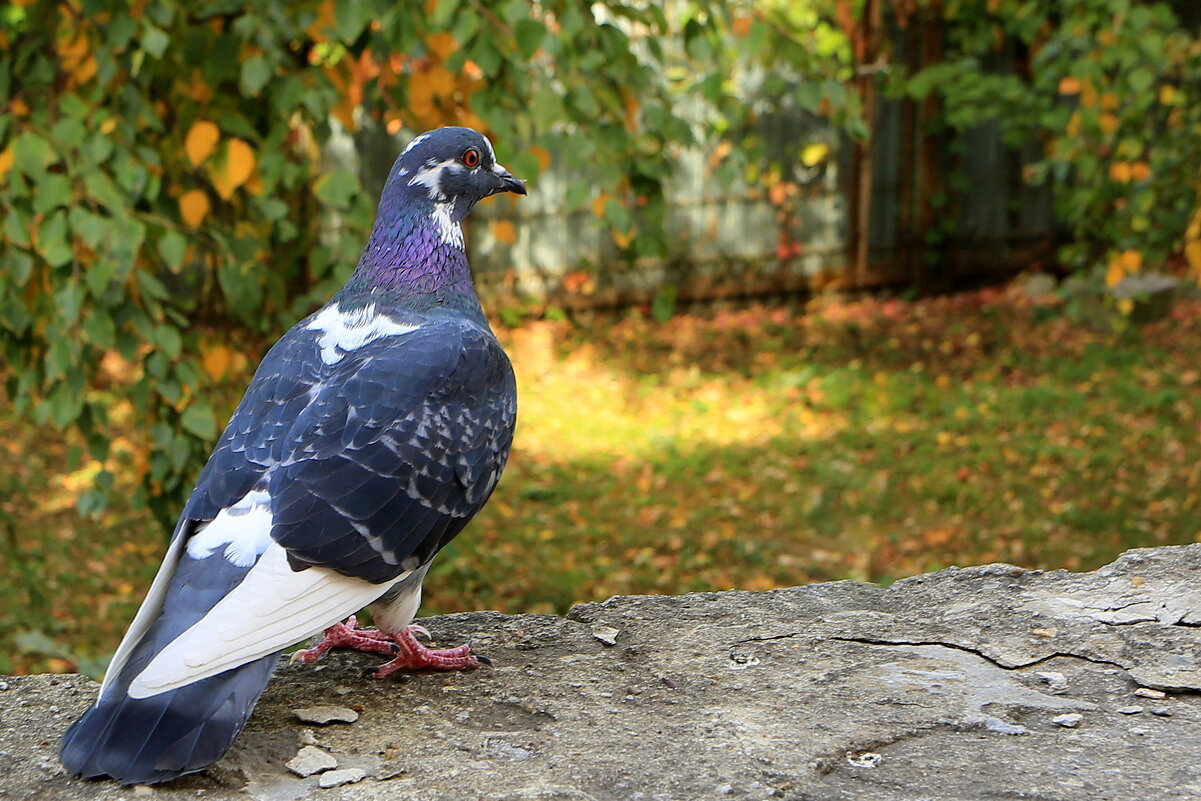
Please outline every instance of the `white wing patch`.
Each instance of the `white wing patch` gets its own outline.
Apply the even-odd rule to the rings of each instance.
[[[244,579],[203,617],[159,652],[131,683],[127,692],[131,698],[146,698],[193,683],[273,653],[316,634],[378,599],[393,585],[409,575],[407,571],[391,582],[376,584],[345,576],[327,568],[313,567],[295,572],[287,562],[285,548],[272,542]]]
[[[381,337],[400,335],[417,330],[420,326],[396,321],[384,314],[377,314],[375,304],[368,304],[361,308],[344,312],[339,309],[337,304],[331,304],[315,316],[305,328],[322,332],[318,340],[322,361],[326,364],[336,364],[347,354]]]
[[[252,490],[235,504],[223,510],[210,522],[188,541],[187,550],[189,556],[198,560],[210,557],[218,548],[225,546],[224,557],[237,567],[251,567],[272,541],[270,535],[273,523],[270,494],[262,490]]]

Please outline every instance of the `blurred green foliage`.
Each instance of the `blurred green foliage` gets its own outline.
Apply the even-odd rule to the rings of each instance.
[[[912,75],[896,76],[892,90],[916,98],[939,97],[947,125],[963,130],[987,121],[998,121],[1012,146],[1036,140],[1042,147],[1042,158],[1027,167],[1025,179],[1034,183],[1054,181],[1057,213],[1072,235],[1059,256],[1073,270],[1100,264],[1110,286],[1147,265],[1181,264],[1201,279],[1201,77],[1201,32],[1183,24],[1169,3],[1132,0],[1075,0],[1069,3],[1049,3],[1038,0],[919,0],[915,7],[946,22],[946,59]],[[1007,73],[988,68],[990,57],[1012,44],[1017,46],[1017,68]]]
[[[328,297],[356,262],[375,207],[352,172],[323,169],[322,148],[337,131],[371,123],[394,133],[449,124],[472,125],[493,134],[509,167],[534,180],[555,151],[568,153],[581,168],[565,192],[571,208],[602,198],[595,206],[630,258],[662,248],[663,237],[631,235],[663,222],[662,184],[671,174],[678,147],[721,135],[737,143],[717,170],[728,179],[759,153],[745,92],[758,90],[759,104],[831,105],[845,118],[857,107],[842,83],[849,75],[849,52],[833,25],[811,9],[782,1],[758,7],[697,0],[672,5],[671,15],[656,4],[434,0],[424,6],[356,0],[301,2],[45,0],[0,8],[0,179],[0,347],[7,393],[20,415],[83,433],[89,457],[103,464],[109,458],[114,415],[141,423],[130,466],[144,479],[138,500],[171,519],[234,399],[214,384],[242,385],[263,344]],[[113,476],[104,470],[79,502],[85,513],[101,510]],[[684,97],[697,101],[687,119],[679,113]]]

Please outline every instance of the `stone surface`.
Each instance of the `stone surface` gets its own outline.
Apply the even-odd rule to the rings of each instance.
[[[618,598],[576,607],[566,617],[480,613],[452,615],[423,621],[443,643],[471,640],[496,666],[462,674],[422,673],[379,682],[359,675],[373,660],[364,654],[334,653],[320,666],[284,663],[231,752],[212,769],[154,788],[157,799],[374,801],[455,798],[635,801],[780,798],[813,801],[951,801],[1022,799],[1041,801],[1183,801],[1201,794],[1201,545],[1133,551],[1093,573],[1036,572],[1005,565],[946,570],[897,582],[887,589],[848,581],[771,591]],[[58,735],[94,695],[97,684],[79,676],[4,677],[10,689],[0,694],[0,799],[86,801],[133,798],[131,788],[67,778],[53,755]],[[337,757],[340,769],[364,771],[363,780],[322,790],[318,774],[299,779],[284,767],[305,742]],[[296,720],[293,709],[337,703],[361,713],[354,724],[314,729]],[[598,626],[620,631],[613,647],[596,639]],[[1074,729],[1055,723],[1065,715],[1081,715]],[[1122,714],[1137,704],[1146,714]]]
[[[321,788],[331,788],[353,783],[360,781],[366,777],[367,773],[363,769],[355,768],[350,769],[332,770],[321,774],[318,783]]]
[[[298,776],[303,778],[336,768],[338,764],[338,760],[330,754],[312,745],[304,745],[291,760],[285,763],[285,767]]]
[[[354,710],[346,707],[329,705],[316,706],[294,709],[293,712],[299,721],[319,725],[325,725],[336,722],[353,723],[358,720],[359,714]],[[335,692],[341,689],[337,688]]]

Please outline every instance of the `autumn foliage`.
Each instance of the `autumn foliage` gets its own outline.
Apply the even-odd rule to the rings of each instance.
[[[173,0],[27,0],[0,9],[0,181],[0,351],[8,399],[30,420],[76,431],[86,439],[87,456],[106,468],[80,502],[85,512],[100,509],[110,482],[112,420],[135,417],[143,424],[129,464],[143,477],[141,498],[170,518],[200,465],[232,401],[219,383],[242,384],[265,343],[328,297],[354,265],[375,205],[355,172],[328,164],[323,150],[333,136],[370,129],[397,135],[446,124],[470,125],[492,134],[515,173],[533,180],[565,146],[587,168],[568,188],[566,202],[583,206],[596,191],[607,194],[606,219],[631,245],[635,205],[654,218],[677,146],[692,144],[696,128],[674,116],[672,95],[699,81],[665,77],[668,60],[678,68],[709,56],[711,49],[667,52],[659,46],[673,24],[659,8],[565,2],[530,4],[431,0],[423,5],[292,2],[196,4]],[[688,42],[724,42],[735,16],[721,4],[689,4]],[[507,222],[493,232],[502,241],[514,241],[516,230]],[[654,245],[648,236],[634,250]]]

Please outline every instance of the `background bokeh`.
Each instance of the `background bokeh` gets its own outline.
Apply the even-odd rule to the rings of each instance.
[[[1192,2],[981,0],[824,0],[647,4],[446,0],[426,2],[21,2],[0,8],[0,377],[0,672],[102,670],[153,573],[180,505],[266,346],[338,288],[358,259],[387,167],[412,134],[442,124],[471,125],[490,134],[503,163],[530,183],[530,197],[484,203],[467,231],[480,292],[520,376],[521,418],[512,464],[493,502],[437,562],[427,583],[426,612],[483,607],[549,611],[616,593],[771,587],[840,577],[884,581],[950,564],[1002,560],[1034,567],[1093,568],[1130,546],[1193,541],[1201,531],[1201,351],[1196,283],[1201,274],[1201,7]]]

